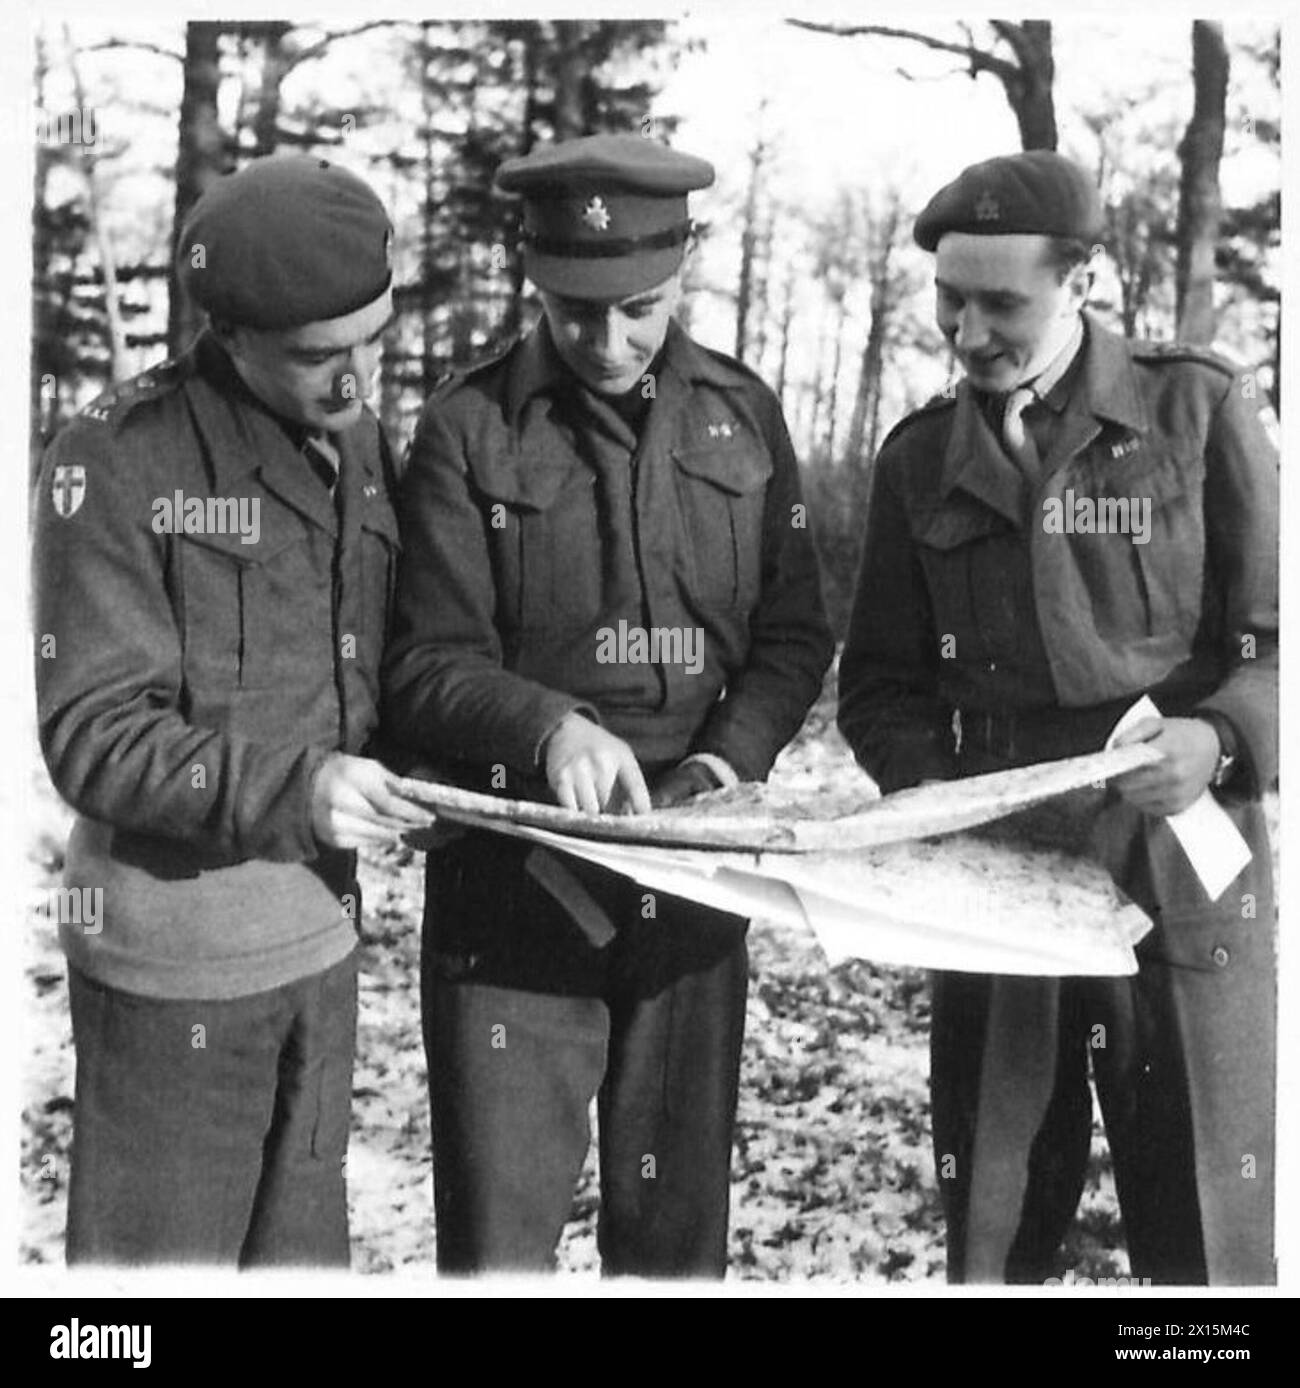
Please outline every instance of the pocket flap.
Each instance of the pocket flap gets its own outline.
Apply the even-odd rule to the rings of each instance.
[[[708,446],[679,446],[672,451],[678,465],[684,472],[736,495],[746,494],[765,486],[774,471],[770,456],[751,447]]]
[[[947,551],[987,536],[1011,532],[1014,528],[1006,518],[991,509],[971,503],[954,501],[932,511],[917,521],[916,538],[918,542],[934,550]]]
[[[587,468],[576,452],[550,427],[527,429],[517,445],[496,452],[488,450],[473,451],[469,457],[469,465],[475,484],[489,498],[513,507],[542,512],[549,508],[572,475]]]

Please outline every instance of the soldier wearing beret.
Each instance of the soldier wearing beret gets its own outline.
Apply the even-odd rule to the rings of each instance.
[[[592,813],[673,805],[701,791],[764,777],[819,691],[831,649],[792,447],[775,396],[741,364],[696,344],[672,319],[690,227],[686,194],[713,182],[709,164],[635,136],[589,136],[503,164],[497,184],[523,197],[524,269],[542,293],[542,320],[502,357],[451,381],[427,405],[412,448],[402,494],[403,558],[385,689],[393,736],[474,788],[543,799]],[[729,1165],[747,982],[744,922],[495,836],[472,833],[428,857],[422,986],[431,1096],[439,1268],[450,1272],[550,1268],[589,1141],[588,1104],[598,1095],[602,1202],[598,1242],[607,1274],[723,1276],[726,1264]]]
[[[936,255],[937,318],[966,379],[904,420],[885,441],[876,464],[861,573],[840,673],[840,729],[883,791],[1097,750],[1134,699],[1148,693],[1161,713],[1120,740],[1149,740],[1164,760],[1129,774],[1079,808],[1076,850],[1095,855],[1153,920],[1134,978],[1053,980],[939,973],[934,979],[931,1068],[934,1144],[946,1215],[951,1280],[1043,1282],[1050,1274],[1082,1189],[1091,1133],[1090,1060],[1106,1125],[1133,1275],[1164,1283],[1268,1283],[1273,1277],[1274,906],[1261,794],[1276,777],[1276,458],[1259,422],[1250,381],[1204,349],[1124,341],[1084,311],[1100,218],[1095,190],[1082,170],[1058,155],[1039,151],[977,163],[937,194],[916,221],[915,240]],[[1210,899],[1165,821],[1211,789],[1252,847],[1253,860],[1217,900]]]
[[[66,1240],[69,1263],[341,1264],[349,1258],[344,1176],[356,1012],[356,847],[429,819],[391,791],[387,771],[362,755],[377,720],[379,664],[395,570],[397,530],[390,499],[390,459],[377,421],[363,403],[391,309],[388,215],[365,183],[327,162],[293,155],[260,160],[214,183],[193,206],[178,247],[179,272],[211,323],[184,356],[107,392],[57,435],[43,462],[35,502],[35,591],[39,730],[53,784],[78,813],[66,853],[65,885],[103,903],[94,923],[62,922],[78,1073]]]

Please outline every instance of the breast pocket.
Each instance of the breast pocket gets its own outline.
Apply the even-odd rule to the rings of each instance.
[[[602,609],[603,566],[595,474],[585,467],[574,467],[558,486],[532,489],[527,495],[507,479],[485,490],[486,504],[485,524],[493,555],[498,620],[505,628],[523,632],[581,629],[596,622]]]
[[[245,545],[237,535],[187,534],[179,537],[183,592],[184,675],[194,709],[220,708],[242,693],[280,691],[308,672],[311,651],[318,649],[328,664],[333,640],[331,565],[332,536],[308,527],[274,530],[264,523],[258,543]]]
[[[1098,534],[1075,534],[1071,544],[1092,600],[1098,631],[1119,636],[1191,639],[1199,623],[1203,599],[1205,548],[1202,490],[1203,464],[1199,458],[1174,451],[1120,468],[1110,468],[1074,484],[1076,516],[1081,502],[1090,512]]]
[[[679,447],[672,452],[677,467],[676,484],[690,559],[689,581],[693,597],[705,606],[750,610],[758,599],[761,584],[763,521],[767,485],[774,468],[769,454],[756,443],[740,447]]]
[[[1032,582],[1028,556],[1019,532],[1004,518],[985,507],[958,502],[932,513],[917,529],[917,550],[931,601],[936,632],[941,642],[953,638],[945,657],[963,663],[1002,658],[1017,650],[1023,641],[1025,620],[1033,620]]]

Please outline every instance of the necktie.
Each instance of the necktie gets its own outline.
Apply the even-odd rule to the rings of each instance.
[[[337,451],[324,435],[307,436],[303,446],[303,452],[314,472],[333,497],[340,469],[340,459]]]
[[[1031,482],[1037,482],[1040,469],[1040,460],[1035,442],[1025,423],[1023,416],[1025,409],[1038,398],[1036,391],[1028,386],[1021,386],[1010,392],[1007,398],[1002,427],[1002,436],[1008,452]]]

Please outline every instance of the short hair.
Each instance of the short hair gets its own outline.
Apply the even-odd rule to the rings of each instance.
[[[1058,236],[1049,236],[1046,251],[1046,263],[1056,274],[1059,282],[1063,283],[1071,271],[1079,265],[1086,265],[1091,259],[1097,246],[1078,238]]]

